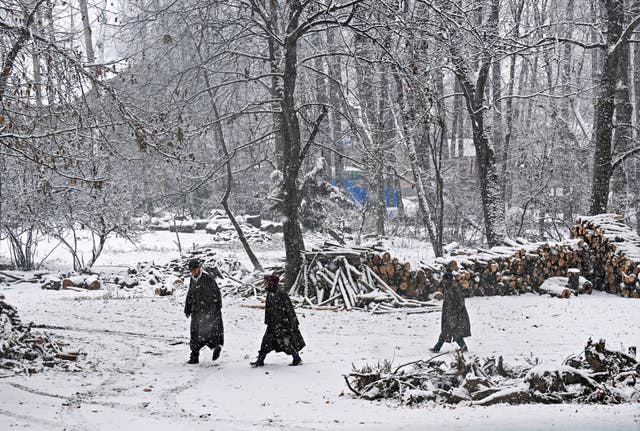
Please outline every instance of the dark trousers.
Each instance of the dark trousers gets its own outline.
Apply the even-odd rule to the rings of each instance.
[[[440,350],[445,341],[445,337],[441,333],[439,337],[439,338],[435,346],[434,345],[434,350]],[[455,341],[462,349],[465,345],[464,339],[463,337],[459,337],[455,339]]]
[[[262,351],[259,351],[258,360],[259,362],[263,362],[266,357],[267,353]],[[298,352],[294,351],[293,352],[291,355],[294,360],[300,360],[300,357]]]
[[[193,358],[197,359],[199,357],[199,353],[202,348],[206,346],[214,350],[222,347],[218,344],[219,345],[213,345],[210,343],[194,342],[190,343],[191,354],[191,358]]]

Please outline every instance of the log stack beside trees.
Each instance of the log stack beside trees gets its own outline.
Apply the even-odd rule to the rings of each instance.
[[[290,290],[290,294],[303,297],[303,304],[314,308],[323,307],[350,310],[357,309],[369,311],[375,314],[393,312],[402,310],[413,312],[439,311],[435,304],[417,299],[415,294],[410,298],[406,293],[418,292],[418,271],[411,271],[409,263],[401,263],[388,253],[379,254],[381,250],[363,247],[354,247],[348,248],[333,244],[327,243],[321,249],[304,252],[302,268]],[[426,289],[427,283],[424,277],[421,289]]]
[[[374,304],[386,303],[391,309],[412,300],[420,302],[441,297],[440,283],[444,272],[451,271],[466,296],[512,295],[533,292],[549,294],[565,298],[583,293],[590,294],[593,288],[632,298],[640,297],[638,277],[640,266],[640,238],[628,227],[615,219],[614,214],[580,218],[573,230],[574,239],[556,243],[532,243],[519,239],[505,246],[477,250],[459,249],[429,265],[423,264],[417,269],[381,249],[361,247],[350,248],[327,243],[322,249],[303,253],[303,267],[289,292],[303,298],[303,302],[311,306],[333,306],[346,309],[361,308],[366,310],[387,308]]]
[[[574,237],[585,243],[591,252],[588,259],[584,261],[583,274],[592,280],[595,289],[627,297],[640,298],[640,284],[638,279],[640,271],[640,238],[631,228],[620,221],[618,216],[614,214],[601,214],[596,216],[583,217],[578,219],[572,233]]]
[[[462,286],[467,296],[508,295],[537,291],[543,293],[552,293],[540,287],[546,280],[556,276],[566,279],[566,286],[572,294],[589,293],[594,288],[627,297],[640,298],[640,238],[613,213],[583,218],[578,219],[572,233],[575,239],[557,243],[528,243],[523,240],[511,241],[509,246],[495,247],[489,250],[454,250],[448,258],[437,259],[435,264],[422,266],[427,279],[427,295],[437,291],[442,271],[446,269],[453,271],[456,279]],[[557,295],[567,297],[567,292],[562,288]]]

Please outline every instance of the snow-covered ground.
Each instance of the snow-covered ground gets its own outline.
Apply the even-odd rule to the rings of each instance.
[[[536,405],[451,408],[433,405],[409,408],[390,401],[372,402],[351,398],[342,377],[351,367],[391,359],[398,364],[428,357],[427,349],[435,342],[439,331],[439,313],[404,315],[370,315],[366,313],[298,310],[302,331],[307,341],[301,367],[289,367],[290,358],[280,354],[269,354],[265,368],[251,369],[248,363],[255,357],[264,328],[262,310],[243,307],[253,302],[226,297],[224,311],[226,344],[220,359],[212,363],[209,350],[203,349],[200,365],[188,365],[188,321],[182,313],[184,296],[114,299],[103,292],[44,291],[35,285],[21,284],[12,287],[0,286],[9,303],[17,306],[23,320],[59,328],[46,330],[87,354],[81,361],[84,371],[69,373],[51,370],[31,376],[0,377],[0,429],[137,430],[234,430],[269,429],[332,430],[337,429],[384,430],[464,429],[469,430],[640,430],[640,405]],[[558,364],[570,354],[580,352],[588,338],[605,338],[610,348],[640,347],[640,301],[599,293],[564,299],[533,295],[466,299],[474,336],[468,339],[470,354],[481,356],[503,355],[507,363],[522,362],[529,358],[539,358],[540,362]],[[157,232],[144,239],[137,251],[113,242],[99,264],[123,264],[148,259],[167,260],[177,255],[168,232]],[[280,242],[258,248],[259,256],[268,261],[280,256]]]

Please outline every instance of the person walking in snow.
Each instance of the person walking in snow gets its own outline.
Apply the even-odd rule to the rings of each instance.
[[[264,285],[267,295],[265,309],[265,323],[267,326],[256,361],[249,363],[253,367],[259,367],[264,366],[264,361],[267,354],[272,351],[283,352],[294,357],[291,366],[301,365],[302,361],[298,352],[305,346],[305,342],[299,329],[299,323],[294,308],[288,295],[282,287],[279,287],[279,277],[275,275],[269,275],[264,277]]]
[[[185,303],[184,312],[187,318],[191,317],[190,336],[190,346],[191,352],[188,364],[197,364],[199,360],[199,353],[202,347],[207,346],[213,350],[212,360],[217,360],[220,355],[224,341],[224,330],[221,310],[222,306],[220,290],[213,276],[203,270],[198,259],[192,259],[188,265],[191,275],[191,279]]]
[[[434,347],[429,350],[434,353],[439,352],[443,344],[455,340],[462,352],[466,352],[468,349],[463,338],[471,336],[470,323],[469,317],[465,305],[465,300],[460,285],[455,281],[452,273],[448,271],[443,274],[442,282],[444,297],[442,309],[441,324],[441,332],[437,342]]]

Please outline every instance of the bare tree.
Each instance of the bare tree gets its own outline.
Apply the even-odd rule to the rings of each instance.
[[[604,0],[604,11],[606,18],[606,39],[601,46],[602,63],[603,65],[599,83],[599,92],[595,109],[594,120],[594,132],[595,146],[593,174],[589,214],[607,213],[610,189],[610,181],[614,170],[625,160],[633,154],[640,152],[640,148],[631,149],[620,155],[614,161],[612,148],[613,142],[615,99],[620,63],[623,53],[628,47],[629,39],[640,22],[640,16],[634,17],[629,23],[625,25],[625,2],[621,0]]]

